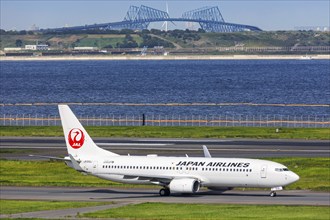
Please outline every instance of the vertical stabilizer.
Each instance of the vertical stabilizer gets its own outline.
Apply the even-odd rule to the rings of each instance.
[[[58,105],[60,115],[67,148],[68,154],[72,156],[76,160],[84,160],[91,159],[108,156],[117,156],[119,155],[98,147],[94,142],[71,110],[68,105]]]

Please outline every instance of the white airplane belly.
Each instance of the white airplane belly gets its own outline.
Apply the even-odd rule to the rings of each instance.
[[[211,175],[207,178],[204,178],[203,185],[203,186],[210,187],[258,187],[259,183],[259,181],[258,176],[254,173],[224,173],[226,174]]]
[[[114,174],[94,174],[94,176],[107,180],[108,180],[121,183],[136,184],[153,184],[148,180],[141,180],[137,178],[139,177],[133,178],[124,178],[124,175]]]

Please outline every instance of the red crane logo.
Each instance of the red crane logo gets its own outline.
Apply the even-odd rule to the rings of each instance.
[[[68,135],[68,141],[71,147],[75,149],[78,149],[83,146],[85,139],[84,133],[79,129],[78,128],[75,128],[71,129]]]

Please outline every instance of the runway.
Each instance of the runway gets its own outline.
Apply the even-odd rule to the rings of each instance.
[[[153,189],[135,189],[105,188],[87,188],[65,187],[1,187],[1,199],[28,200],[45,200],[68,201],[104,201],[120,203],[131,203],[154,202],[177,203],[197,203],[228,204],[259,204],[268,205],[272,204],[285,205],[313,205],[330,206],[329,193],[322,193],[298,190],[292,191],[282,191],[278,192],[277,197],[270,197],[268,190],[262,191],[227,191],[222,193],[213,191],[202,191],[192,195],[187,195],[175,194],[168,197],[160,197],[157,188]]]
[[[191,156],[203,156],[202,145],[206,145],[213,157],[232,157],[253,158],[276,157],[325,157],[330,156],[330,148],[329,140],[320,141],[318,140],[286,140],[264,139],[182,139],[130,138],[94,138],[94,140],[100,147],[122,155],[138,155],[157,154],[160,156]],[[10,159],[36,160],[38,158],[32,158],[28,156],[29,154],[55,156],[67,155],[64,137],[54,137],[50,138],[46,137],[2,137],[0,142],[1,158]]]

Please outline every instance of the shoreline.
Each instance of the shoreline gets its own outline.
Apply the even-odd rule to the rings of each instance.
[[[164,56],[146,55],[148,56],[90,56],[86,55],[78,56],[33,56],[11,57],[1,56],[0,61],[59,61],[68,60],[72,61],[76,60],[80,61],[89,60],[330,60],[330,54],[320,54],[318,55],[310,55],[306,57],[302,55],[196,55]]]

